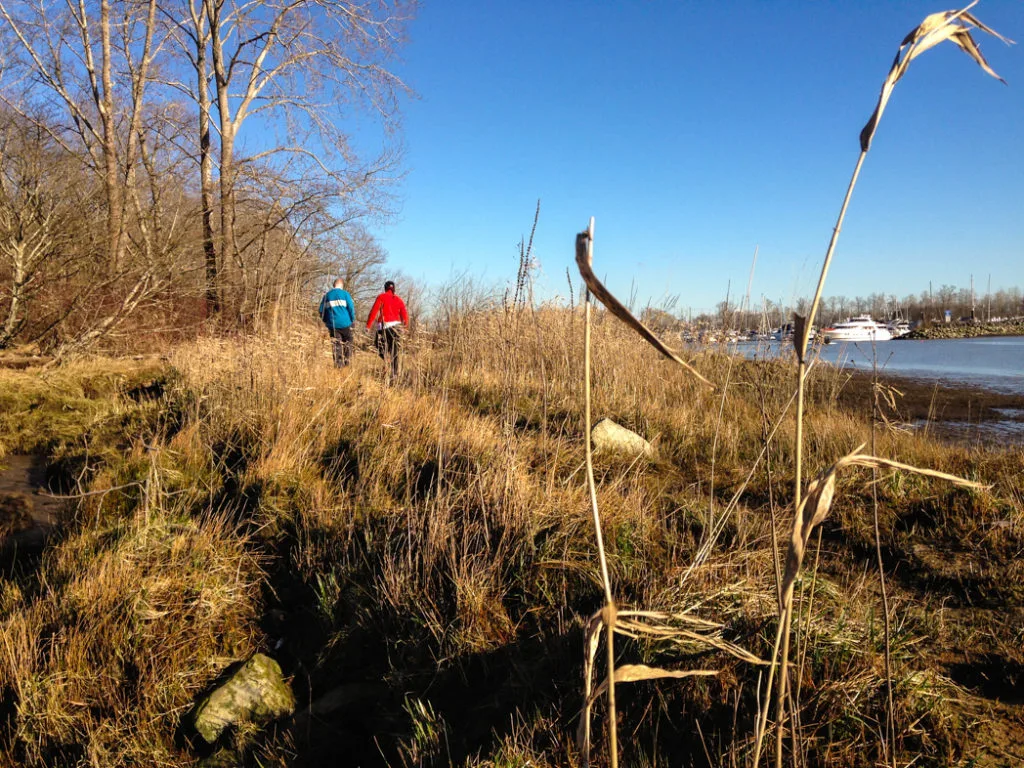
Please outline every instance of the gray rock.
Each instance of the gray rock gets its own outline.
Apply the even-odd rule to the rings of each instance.
[[[294,695],[282,675],[280,667],[276,661],[262,654],[256,654],[244,664],[223,684],[202,701],[196,709],[193,720],[194,729],[209,743],[215,743],[226,728],[244,723],[264,724],[292,713],[295,707]]]
[[[591,435],[595,453],[619,453],[633,455],[643,455],[652,459],[654,455],[653,445],[635,432],[621,426],[609,419],[605,418],[597,422],[592,429]]]

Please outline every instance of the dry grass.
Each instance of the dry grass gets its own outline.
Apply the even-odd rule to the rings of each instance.
[[[173,737],[180,720],[209,681],[233,661],[252,652],[259,634],[254,622],[260,572],[243,539],[222,519],[191,520],[154,511],[148,520],[138,517],[75,534],[49,551],[41,567],[46,579],[31,593],[9,584],[5,587],[0,676],[16,710],[4,738],[4,757],[22,765],[93,765],[116,766],[169,764],[175,760]]]
[[[122,431],[124,419],[132,409],[134,401],[119,399],[118,394],[145,387],[154,377],[163,376],[165,365],[156,359],[140,361],[106,358],[99,358],[77,362],[53,371],[0,369],[0,460],[7,453],[51,452],[59,446],[77,440],[85,433],[110,427],[111,432]]]
[[[233,661],[262,649],[280,659],[309,715],[261,733],[235,733],[226,746],[251,765],[316,765],[344,748],[355,763],[402,765],[570,765],[589,758],[569,738],[607,689],[606,728],[593,739],[613,768],[620,754],[629,765],[755,766],[768,730],[771,675],[779,665],[775,761],[782,765],[784,725],[794,766],[997,765],[1023,761],[1021,681],[1024,676],[1024,486],[1021,451],[952,447],[888,424],[867,458],[854,449],[871,438],[870,414],[845,411],[837,402],[847,378],[807,356],[806,343],[850,195],[892,89],[918,53],[948,39],[992,74],[969,33],[986,27],[965,10],[930,16],[903,41],[867,127],[807,321],[799,320],[798,364],[739,361],[705,350],[685,359],[646,329],[595,280],[585,248],[579,267],[610,313],[535,306],[526,300],[530,248],[521,247],[520,274],[512,305],[452,287],[434,327],[407,341],[400,383],[386,385],[379,360],[365,349],[345,371],[333,370],[321,330],[295,323],[289,335],[199,339],[170,351],[167,364],[98,360],[51,371],[0,372],[0,451],[45,453],[70,497],[67,517],[40,557],[22,557],[0,586],[0,763],[34,766],[193,765],[198,758],[182,725],[192,704]],[[591,456],[587,431],[594,416],[607,416],[655,441],[654,461]],[[890,568],[890,608],[880,619],[875,564]],[[590,681],[602,625],[608,659],[604,684]],[[838,469],[853,464],[876,468],[871,485]],[[819,535],[812,568],[803,568],[814,529]],[[793,640],[794,684],[788,688],[789,641]],[[779,540],[793,530],[785,565]],[[950,475],[971,481],[947,488]]]
[[[586,492],[578,346],[582,316],[549,308],[519,316],[499,310],[454,316],[448,329],[409,341],[403,382],[386,387],[377,357],[363,351],[346,371],[334,371],[318,329],[298,327],[290,337],[198,341],[173,351],[159,400],[140,404],[109,389],[90,400],[96,412],[122,412],[120,438],[93,431],[86,475],[91,490],[118,489],[85,498],[39,566],[4,584],[4,759],[30,765],[74,765],[93,756],[103,764],[191,764],[193,752],[174,735],[192,700],[234,659],[260,648],[280,659],[303,701],[315,700],[341,685],[367,686],[367,698],[316,719],[302,734],[269,731],[247,747],[266,764],[317,764],[342,731],[365,763],[564,764],[573,760],[584,627],[601,594]],[[751,752],[760,666],[736,658],[735,647],[769,658],[777,608],[770,508],[786,527],[793,458],[790,377],[775,364],[732,362],[708,351],[694,362],[711,382],[732,381],[722,397],[635,340],[617,321],[598,312],[594,324],[594,410],[656,439],[660,458],[650,463],[595,456],[595,488],[606,538],[609,576],[622,611],[656,607],[660,613],[621,616],[655,629],[617,640],[619,666],[716,670],[715,677],[629,683],[619,700],[624,761],[739,766]],[[1022,661],[1011,617],[1020,610],[1021,454],[952,447],[895,431],[879,436],[878,453],[992,484],[988,491],[951,490],[926,479],[881,473],[878,487],[884,550],[904,575],[893,584],[896,620],[893,644],[898,756],[937,766],[982,752],[968,728],[986,701],[958,686],[971,680],[948,649],[977,647],[1012,669]],[[869,765],[878,754],[885,690],[878,600],[863,570],[874,560],[868,489],[862,478],[840,477],[816,579],[796,578],[793,622],[803,653],[799,746],[807,766]],[[809,468],[818,472],[868,438],[868,418],[843,411],[830,398],[841,383],[827,367],[809,373]],[[85,442],[78,435],[58,450],[81,469]],[[766,471],[762,424],[781,424],[771,444],[773,474]],[[972,605],[988,599],[1008,620],[998,625]],[[3,389],[8,395],[36,385],[29,372]],[[957,617],[936,623],[934,605],[942,601]],[[993,698],[994,723],[1015,716]],[[711,642],[688,638],[696,620]],[[956,567],[940,556],[956,545]],[[714,490],[709,468],[716,434]]]

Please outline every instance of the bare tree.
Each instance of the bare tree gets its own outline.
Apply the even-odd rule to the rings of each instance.
[[[325,253],[324,263],[326,275],[343,277],[347,289],[352,295],[357,307],[364,307],[368,311],[385,280],[384,266],[387,259],[387,253],[374,236],[361,223],[354,223],[340,229],[322,248]]]
[[[156,0],[141,2],[101,0],[98,5],[81,0],[62,4],[41,0],[0,0],[0,16],[17,42],[21,57],[20,66],[30,79],[29,98],[58,110],[71,120],[65,131],[48,126],[53,138],[72,154],[82,153],[103,181],[107,219],[107,250],[110,269],[120,271],[124,257],[127,200],[123,190],[132,183],[138,151],[138,133],[145,102],[145,93],[156,48],[154,41]],[[7,99],[9,105],[27,116],[20,104]]]
[[[193,98],[198,108],[197,116],[202,237],[205,272],[205,296],[207,313],[218,313],[221,306],[218,277],[218,264],[213,225],[214,209],[213,150],[211,139],[211,118],[212,104],[209,83],[210,76],[209,53],[211,34],[206,0],[189,0],[188,19],[175,25],[183,36],[184,43],[182,47],[194,71],[194,88],[182,87],[185,92]]]
[[[141,307],[158,308],[166,316],[184,317],[173,301],[215,312],[230,295],[232,306],[251,319],[272,306],[275,314],[284,295],[304,298],[327,261],[346,260],[344,272],[355,287],[369,277],[385,256],[361,223],[369,217],[388,214],[387,186],[399,160],[396,142],[388,140],[382,153],[365,159],[352,148],[342,124],[357,111],[374,115],[388,139],[396,135],[398,98],[406,86],[388,70],[413,4],[398,0],[365,5],[354,0],[194,0],[177,6],[152,0],[0,0],[0,50],[16,52],[5,58],[0,102],[43,133],[57,154],[94,178],[85,185],[98,203],[88,208],[89,215],[70,216],[80,231],[72,246],[77,271],[53,297],[75,295],[77,310],[55,298],[46,311],[67,316],[52,335],[51,348],[74,351],[133,324],[124,321]],[[66,222],[36,217],[32,229],[23,227],[24,200],[11,187],[3,204],[4,265],[3,341],[10,344],[29,320],[28,304],[56,234],[65,237]],[[260,131],[244,130],[255,118]],[[194,193],[197,163],[199,195]],[[92,226],[97,213],[104,226]]]
[[[208,31],[219,140],[219,172],[221,259],[237,266],[242,286],[242,308],[251,301],[251,277],[236,229],[239,194],[245,165],[277,163],[277,168],[290,167],[299,171],[292,179],[320,176],[320,193],[349,211],[344,218],[380,211],[382,205],[381,188],[395,170],[398,156],[392,148],[367,161],[358,156],[341,126],[348,107],[372,110],[390,136],[397,124],[397,96],[406,87],[387,67],[396,50],[412,4],[401,3],[373,5],[345,0],[277,0],[269,2],[230,0],[204,0],[205,20],[193,13],[194,39],[198,45]],[[238,155],[238,144],[245,122],[259,114],[262,128],[271,125],[281,134],[269,143],[264,136],[251,156]],[[199,55],[195,57],[201,93],[205,86]],[[274,160],[281,155],[289,157],[283,164]]]
[[[63,188],[74,175],[75,169],[36,125],[29,124],[6,111],[0,115],[0,282],[0,295],[5,301],[0,338],[0,349],[10,346],[26,326],[31,326],[32,300],[45,290],[48,274],[56,270],[67,270],[76,253],[68,247],[72,197],[63,193]],[[34,334],[24,341],[34,341],[44,330],[37,327]]]
[[[0,30],[19,55],[13,66],[21,81],[18,91],[10,79],[0,95],[9,108],[37,126],[63,154],[90,170],[99,182],[105,222],[103,237],[87,241],[95,248],[92,266],[79,262],[87,273],[72,287],[79,303],[52,340],[59,354],[73,353],[105,337],[168,284],[173,274],[186,274],[181,254],[192,246],[190,207],[194,207],[182,169],[181,129],[187,112],[154,90],[155,77],[165,48],[168,27],[157,14],[157,0],[71,0],[61,4],[46,0],[0,0]]]
[[[940,305],[940,310],[951,309],[958,290],[955,285],[947,284],[943,284],[936,292]]]

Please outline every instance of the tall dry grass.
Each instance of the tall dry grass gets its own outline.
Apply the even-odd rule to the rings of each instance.
[[[797,357],[795,442],[794,503],[796,510],[794,529],[788,557],[788,564],[801,563],[802,519],[804,398],[808,343],[822,295],[825,282],[852,195],[881,118],[897,83],[906,73],[911,62],[922,53],[945,41],[953,43],[973,59],[988,74],[1001,80],[987,63],[971,33],[974,29],[985,32],[1003,41],[1007,40],[973,16],[969,10],[976,4],[976,0],[964,9],[937,13],[928,16],[903,39],[882,87],[877,106],[860,134],[860,152],[844,197],[823,262],[821,272],[807,317],[793,316],[796,332],[794,342]],[[781,667],[775,704],[777,720],[775,754],[775,768],[782,768],[784,725],[786,720],[792,594],[784,584],[780,609],[781,646],[777,656]],[[755,749],[754,766],[758,764],[768,705],[766,693]],[[827,487],[827,481],[816,479],[808,489],[809,494],[817,487],[819,491]],[[794,733],[793,761],[797,761],[797,738]],[[904,467],[918,473],[916,468]],[[790,581],[796,574],[788,574]]]
[[[261,649],[280,659],[307,710],[264,732],[235,732],[226,744],[240,760],[265,765],[319,765],[343,738],[355,763],[401,765],[561,765],[587,761],[637,764],[756,765],[773,724],[776,765],[782,763],[786,727],[795,766],[946,765],[983,759],[991,744],[1013,739],[1012,693],[975,684],[991,667],[1024,670],[1020,629],[1024,500],[1019,451],[948,445],[895,428],[874,436],[872,457],[855,450],[872,436],[870,414],[845,410],[836,396],[851,384],[841,372],[814,363],[802,335],[796,361],[742,361],[699,348],[684,356],[628,320],[621,304],[595,286],[592,270],[588,287],[610,308],[535,306],[533,300],[502,301],[467,284],[447,288],[446,311],[405,341],[401,380],[389,385],[378,357],[364,347],[348,369],[335,370],[321,329],[294,320],[286,333],[197,340],[173,349],[157,371],[122,363],[124,376],[103,377],[105,363],[0,375],[0,399],[23,406],[4,415],[1,451],[46,451],[72,492],[67,517],[42,556],[8,572],[0,588],[0,761],[26,765],[192,765],[199,758],[185,727],[191,705],[233,662]],[[991,31],[964,11],[931,17],[903,45],[871,123],[854,181],[890,91],[916,53],[947,38],[981,61],[968,27]],[[596,417],[610,417],[650,438],[658,451],[653,461],[591,454],[588,429]],[[892,563],[892,627],[878,618],[876,583],[868,573],[879,562]],[[821,546],[810,575],[803,568],[814,530]],[[602,634],[606,653],[604,681],[593,679]],[[847,465],[879,469],[869,488]],[[813,306],[817,305],[835,244],[832,238]],[[606,729],[590,730],[590,709],[605,715]],[[584,733],[582,752],[570,735]]]
[[[96,391],[92,408],[135,415],[89,427],[60,450],[96,493],[83,499],[38,569],[4,583],[3,611],[5,712],[0,755],[25,765],[70,765],[90,754],[105,764],[139,764],[155,754],[163,764],[192,764],[194,752],[174,735],[191,703],[231,660],[261,648],[281,660],[303,702],[316,702],[339,687],[364,686],[370,698],[314,719],[300,734],[281,729],[238,740],[266,764],[317,764],[338,728],[352,734],[353,751],[367,761],[473,764],[512,757],[559,765],[578,758],[571,736],[578,726],[580,649],[602,592],[586,483],[581,312],[546,308],[516,313],[501,307],[467,309],[407,341],[403,379],[388,387],[379,358],[364,349],[346,371],[334,370],[320,329],[296,325],[288,336],[201,340],[172,352],[157,401],[140,405],[123,389]],[[752,751],[760,667],[736,652],[769,657],[778,603],[771,519],[788,531],[794,446],[789,363],[730,361],[711,351],[697,352],[693,363],[707,380],[734,382],[716,393],[645,345],[615,319],[598,310],[592,316],[593,416],[609,416],[653,439],[659,452],[653,463],[595,455],[592,471],[619,621],[615,666],[634,678],[650,669],[717,671],[714,676],[628,684],[618,702],[624,759],[740,765]],[[797,577],[793,611],[806,661],[797,716],[805,765],[849,765],[881,754],[874,725],[885,713],[883,652],[864,566],[874,554],[867,488],[857,478],[841,476],[814,585]],[[1020,545],[1020,458],[887,432],[878,437],[879,453],[995,485],[994,490],[948,491],[928,481],[882,474],[877,485],[883,545],[953,601],[984,595],[1010,609],[1020,601],[1009,553]],[[894,586],[895,755],[931,760],[978,750],[965,726],[971,709],[930,650],[953,633],[919,605],[923,587],[904,581]],[[869,420],[832,402],[841,374],[815,365],[808,374],[807,438],[812,472],[869,438]],[[972,632],[1014,664],[1012,633],[964,619],[956,637]],[[939,570],[934,554],[959,541],[976,571]],[[21,378],[2,383],[11,390],[29,386]]]

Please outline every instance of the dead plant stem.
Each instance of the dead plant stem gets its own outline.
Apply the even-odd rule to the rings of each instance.
[[[883,607],[884,633],[884,657],[887,700],[886,735],[883,745],[883,755],[887,765],[895,768],[895,733],[894,704],[892,683],[890,610],[888,600],[881,541],[877,490],[878,472],[877,467],[872,467],[872,501],[873,521],[880,588]],[[880,413],[877,353],[876,345],[872,343],[873,376],[872,387],[871,454],[877,455],[876,444],[876,431]]]
[[[608,725],[610,760],[611,768],[618,768],[617,722],[615,700],[614,635],[616,610],[613,598],[597,498],[593,467],[593,453],[591,435],[592,416],[591,379],[591,322],[592,306],[589,288],[585,295],[584,360],[585,430],[587,480],[590,497],[598,552],[606,603],[603,617],[606,627],[608,698]],[[588,230],[587,254],[588,262],[592,263],[594,221],[591,217]]]
[[[795,438],[794,509],[799,509],[802,492],[803,430],[806,372],[806,355],[809,337],[820,302],[825,282],[849,203],[867,152],[863,149],[859,156],[846,191],[837,221],[832,233],[808,316],[800,329],[799,337],[796,341],[798,362],[797,396]],[[783,632],[776,712],[778,720],[776,735],[775,767],[782,768],[782,750],[785,715],[786,692],[788,676],[789,635],[791,624],[792,594],[790,590],[788,602],[790,606],[784,610],[785,616],[779,616],[783,624]]]
[[[705,528],[705,532],[713,531],[715,527],[715,473],[717,450],[721,426],[724,413],[726,398],[730,382],[734,356],[729,354],[726,378],[722,390],[719,409],[712,446],[709,488],[709,525]]]

